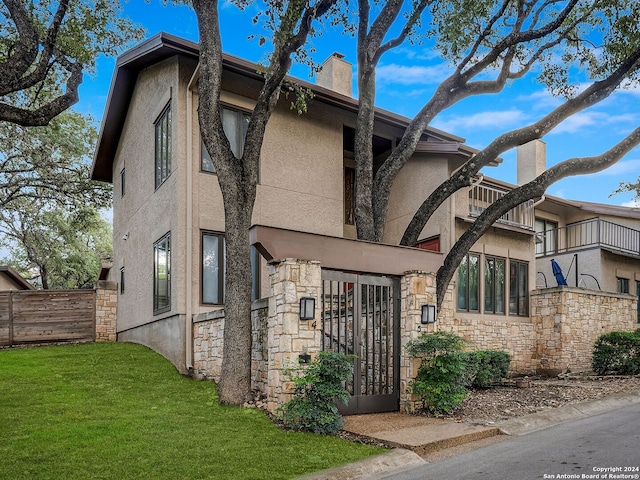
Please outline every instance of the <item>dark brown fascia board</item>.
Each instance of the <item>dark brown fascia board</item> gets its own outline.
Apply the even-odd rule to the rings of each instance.
[[[440,268],[444,257],[442,253],[402,246],[384,244],[302,232],[266,226],[255,225],[249,230],[251,244],[255,246],[262,256],[270,263],[276,263],[289,258],[320,261],[322,267],[325,268],[364,273],[380,273],[390,275],[402,275],[410,271],[424,271],[434,273]]]
[[[199,55],[199,44],[164,32],[160,32],[147,40],[134,47],[118,57],[107,100],[91,170],[91,179],[111,183],[113,179],[112,164],[121,135],[122,128],[137,77],[138,71],[175,55],[183,55],[197,59]],[[314,91],[314,100],[357,114],[358,106],[357,100],[309,82],[288,76],[286,80]],[[258,65],[228,54],[223,54],[223,62],[224,68],[247,77],[257,79],[262,78],[258,71]],[[457,154],[469,158],[478,151],[463,144],[465,139],[429,126],[424,133],[438,140],[458,145]],[[375,121],[401,128],[406,128],[411,119],[376,107]]]
[[[20,286],[21,286],[26,290],[35,290],[35,287],[32,285],[14,270],[8,266],[0,266],[0,273],[3,273],[11,279]]]

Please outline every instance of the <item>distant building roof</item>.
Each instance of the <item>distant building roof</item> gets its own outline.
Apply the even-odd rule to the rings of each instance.
[[[8,266],[0,266],[0,275],[4,275],[14,282],[20,289],[25,290],[35,290],[35,287],[32,285],[14,270]]]

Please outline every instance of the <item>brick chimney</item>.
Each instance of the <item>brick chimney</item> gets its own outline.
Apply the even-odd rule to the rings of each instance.
[[[526,144],[517,147],[517,184],[522,185],[531,181],[546,170],[546,144],[540,140],[534,140]]]
[[[316,84],[329,89],[340,94],[351,97],[352,95],[352,64],[344,60],[344,55],[335,52],[323,63],[316,75]]]

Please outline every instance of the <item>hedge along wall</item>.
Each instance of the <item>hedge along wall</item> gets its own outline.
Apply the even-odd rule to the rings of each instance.
[[[593,344],[600,335],[614,331],[634,331],[637,327],[637,298],[631,295],[585,290],[572,287],[556,287],[547,289],[533,291],[530,296],[531,316],[535,331],[537,354],[539,361],[538,370],[542,373],[555,374],[568,370],[587,370],[591,368]]]

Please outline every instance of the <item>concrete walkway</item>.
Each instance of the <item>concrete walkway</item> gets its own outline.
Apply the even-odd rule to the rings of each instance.
[[[303,477],[304,480],[366,480],[416,467],[427,462],[422,457],[430,453],[501,434],[510,435],[522,435],[568,421],[595,415],[609,411],[634,403],[640,403],[640,391],[614,395],[597,400],[547,410],[538,413],[501,422],[491,427],[472,425],[449,420],[395,413],[361,415],[345,417],[345,430],[394,448],[388,452],[375,457]]]

